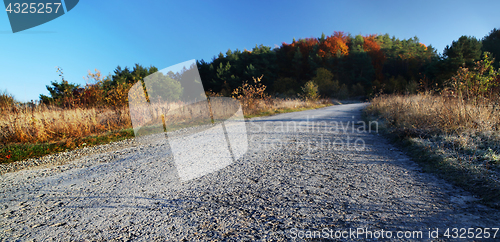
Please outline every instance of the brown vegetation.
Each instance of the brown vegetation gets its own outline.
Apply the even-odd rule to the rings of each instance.
[[[485,54],[483,60],[476,62],[472,68],[461,67],[450,79],[446,88],[438,95],[432,95],[428,93],[422,93],[414,95],[387,95],[375,97],[366,111],[367,115],[377,117],[384,121],[387,132],[404,143],[416,161],[421,161],[425,167],[458,185],[463,187],[481,197],[485,203],[496,207],[500,207],[500,159],[500,73],[492,67],[493,61]]]
[[[500,161],[500,108],[497,101],[485,99],[478,100],[468,100],[424,94],[406,96],[398,95],[382,96],[374,98],[367,110],[367,114],[380,117],[390,136],[395,137],[399,144],[404,144],[409,154],[427,170],[435,173],[459,186],[463,187],[483,199],[485,203],[494,207],[500,207]]]
[[[110,108],[84,108],[64,109],[52,106],[39,105],[35,107],[24,106],[12,108],[10,112],[4,113],[0,119],[0,143],[4,144],[11,143],[32,143],[52,141],[57,141],[63,139],[81,137],[113,130],[131,127],[128,110],[125,106],[119,110],[115,110]]]
[[[484,99],[479,102],[474,102],[466,100],[427,94],[418,94],[409,96],[398,95],[377,97],[372,100],[370,110],[378,114],[388,122],[391,126],[396,128],[409,135],[426,136],[434,134],[459,134],[465,132],[477,132],[486,133],[497,132],[500,128],[500,107],[496,102]]]
[[[132,128],[132,124],[128,106],[89,107],[63,108],[55,106],[39,104],[25,105],[14,105],[14,101],[10,102],[9,96],[5,95],[6,102],[2,102],[2,115],[0,119],[0,144],[19,143],[32,143],[53,142],[68,139],[79,138],[91,135],[98,135],[109,131]],[[267,88],[259,82],[261,78],[254,78],[253,83],[246,83],[240,88],[233,91],[234,98],[241,102],[245,116],[274,113],[280,110],[293,110],[323,106],[327,101],[320,101],[312,100],[306,101],[299,99],[286,99],[272,98],[263,91]],[[199,110],[182,111],[182,103],[172,103],[168,105],[152,105],[153,120],[160,120],[161,113],[167,113],[165,123],[169,126],[173,126],[177,122],[184,122],[183,117],[178,117],[177,113],[198,113]],[[150,110],[142,110],[145,114],[137,116],[139,117],[151,115]],[[122,93],[116,100],[126,99]],[[137,120],[143,123],[148,121]],[[218,95],[207,93],[213,96]]]

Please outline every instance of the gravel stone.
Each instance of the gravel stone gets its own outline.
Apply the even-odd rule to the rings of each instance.
[[[427,235],[429,230],[439,228],[440,240],[446,228],[494,228],[500,226],[500,211],[479,204],[474,196],[428,173],[423,173],[419,166],[375,132],[360,132],[361,124],[360,112],[367,104],[350,104],[247,120],[249,149],[243,157],[225,168],[196,179],[183,182],[179,181],[168,142],[164,135],[127,140],[29,160],[1,167],[0,190],[0,241],[54,240],[59,241],[245,241],[253,240],[266,241],[305,240],[296,237],[293,231],[320,231],[327,229],[338,231],[360,228],[389,231],[423,231],[423,241],[430,240]],[[208,127],[200,127],[169,134],[169,138],[199,131]],[[338,240],[367,240],[362,237]],[[335,122],[342,124],[340,133]],[[356,125],[346,127],[347,121]],[[299,128],[286,130],[286,126]]]

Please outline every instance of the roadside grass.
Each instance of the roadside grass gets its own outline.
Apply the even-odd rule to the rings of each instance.
[[[317,109],[330,106],[334,104],[317,104],[319,105],[309,107],[293,108],[277,109],[273,111],[265,111],[253,114],[245,115],[243,116],[247,119],[249,119],[257,117],[269,116],[277,114],[295,112],[304,111],[308,110]]]
[[[321,108],[333,105],[332,101],[328,99],[322,99],[314,101],[310,100],[292,99],[281,99],[277,98],[272,100],[272,102],[267,102],[261,101],[256,107],[252,109],[248,109],[244,110],[244,117],[248,119],[249,118],[268,116],[283,113],[302,111]]]
[[[132,127],[127,106],[114,108],[110,107],[94,108],[83,108],[63,109],[58,107],[42,105],[33,106],[13,107],[7,111],[4,111],[0,117],[0,144],[19,143],[38,143],[55,142],[63,140],[85,137],[92,135],[105,133],[109,131]]]
[[[135,137],[127,107],[117,109],[109,108],[90,108],[62,109],[55,107],[38,106],[40,107],[19,109],[14,112],[4,112],[0,117],[0,164],[15,162],[31,158],[36,158],[51,154],[118,141]],[[329,100],[307,101],[299,99],[280,99],[276,98],[269,100],[252,100],[256,103],[251,109],[244,106],[244,117],[249,118],[314,109],[332,105]],[[171,125],[170,128],[182,128],[188,124],[181,125]]]
[[[491,207],[500,208],[500,136],[499,132],[500,112],[492,100],[474,101],[465,101],[424,94],[405,96],[381,96],[374,98],[364,113],[366,119],[380,121],[380,131],[384,134],[398,146],[407,152],[412,159],[421,165],[424,171],[433,173],[457,186],[461,187],[477,196],[482,203]]]
[[[55,153],[63,152],[85,147],[96,146],[96,145],[105,144],[135,137],[134,136],[133,128],[119,130],[106,132],[98,135],[91,135],[91,136],[66,139],[55,142],[33,143],[11,143],[0,147],[0,163],[8,163],[32,158],[36,158]]]

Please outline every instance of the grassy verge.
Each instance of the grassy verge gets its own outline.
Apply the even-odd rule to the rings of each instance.
[[[134,137],[134,132],[132,128],[119,128],[113,131],[101,132],[101,133],[79,137],[70,136],[53,142],[10,142],[5,145],[0,145],[0,164],[14,162],[31,158],[36,158],[51,154],[68,151],[80,148],[105,144]],[[301,111],[325,107],[333,104],[324,101],[320,102],[307,102],[296,100],[276,100],[273,107],[261,105],[256,106],[251,110],[246,110],[245,118],[249,118],[273,115],[275,114]],[[64,121],[69,125],[76,118],[72,118]],[[78,122],[84,122],[84,119],[79,119]],[[65,113],[69,110],[60,110]],[[77,129],[77,125],[72,129]],[[61,120],[63,126],[64,120]],[[99,115],[96,112],[95,116]],[[29,125],[22,125],[26,127]]]
[[[273,115],[282,113],[286,113],[302,111],[316,109],[325,107],[333,105],[334,104],[319,104],[317,105],[308,107],[292,108],[285,108],[268,111],[263,111],[258,113],[245,115],[243,116],[247,119],[248,119],[256,117],[260,117]]]
[[[424,171],[433,173],[457,186],[461,187],[470,192],[480,199],[482,203],[491,207],[500,208],[500,140],[494,123],[497,117],[482,114],[491,113],[490,106],[476,103],[472,106],[428,95],[417,95],[415,96],[388,96],[375,98],[365,112],[365,118],[372,121],[377,120],[380,124],[380,131],[402,149],[415,161],[421,165]],[[489,127],[474,125],[474,123],[490,123]]]
[[[73,150],[75,149],[92,146],[118,141],[134,137],[133,129],[124,129],[120,130],[108,132],[99,135],[95,135],[79,138],[66,139],[57,142],[35,143],[11,143],[4,146],[0,146],[0,163],[8,163],[31,158],[38,158],[50,154]]]

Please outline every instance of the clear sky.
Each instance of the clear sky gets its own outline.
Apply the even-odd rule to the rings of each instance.
[[[277,47],[283,42],[290,43],[293,38],[320,37],[322,32],[329,36],[335,31],[344,31],[353,34],[388,34],[402,39],[416,36],[426,45],[431,44],[441,53],[445,47],[462,35],[468,35],[482,38],[494,28],[500,28],[500,0],[482,1],[405,1],[359,1],[353,0],[335,1],[331,0],[321,1],[249,1],[237,0],[225,1],[107,0],[81,0],[75,8],[66,14],[52,21],[34,28],[13,34],[5,11],[0,12],[0,73],[0,91],[5,89],[21,101],[38,100],[39,94],[49,94],[44,87],[54,80],[60,80],[55,67],[62,67],[67,80],[74,83],[85,84],[84,78],[89,70],[99,69],[105,75],[111,73],[118,65],[131,67],[136,63],[146,66],[154,65],[160,69],[192,59],[204,59],[209,61],[220,52],[224,53],[229,49],[252,49],[256,44]]]

